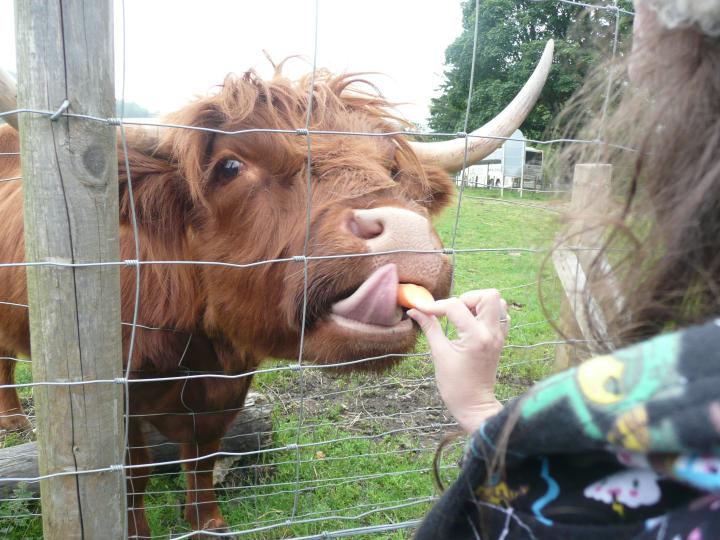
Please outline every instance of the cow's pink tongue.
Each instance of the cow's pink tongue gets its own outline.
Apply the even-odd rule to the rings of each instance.
[[[351,296],[332,305],[331,311],[339,316],[369,324],[385,326],[392,326],[398,323],[402,317],[402,310],[398,307],[397,302],[398,272],[395,264],[387,264],[375,271]]]

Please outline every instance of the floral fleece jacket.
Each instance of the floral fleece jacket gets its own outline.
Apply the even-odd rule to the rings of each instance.
[[[415,539],[547,540],[551,539],[616,540],[626,539],[695,540],[720,539],[720,318],[700,326],[661,336],[605,356],[596,357],[571,370],[547,378],[480,427],[469,442],[459,479],[448,489],[426,517],[417,532]],[[512,422],[504,458],[499,464],[495,446],[507,434],[504,425]]]

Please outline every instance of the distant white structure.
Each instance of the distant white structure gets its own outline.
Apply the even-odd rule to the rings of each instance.
[[[505,189],[538,190],[542,188],[542,175],[543,151],[527,146],[525,137],[520,130],[516,130],[508,140],[499,148],[480,162],[472,165],[465,170],[466,178],[466,185],[473,187],[497,187]],[[463,170],[456,177],[457,184],[462,180]]]

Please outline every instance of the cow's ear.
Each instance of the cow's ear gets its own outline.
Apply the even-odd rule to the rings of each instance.
[[[451,203],[455,195],[455,189],[454,184],[447,172],[440,168],[424,166],[427,188],[429,193],[427,199],[427,206],[431,215],[437,215]]]
[[[212,130],[222,128],[226,116],[220,109],[216,99],[204,98],[188,105],[176,113],[166,118],[166,123],[187,127],[161,128],[159,137],[145,135],[143,131],[128,132],[128,160],[130,167],[135,216],[140,230],[169,247],[185,237],[185,232],[197,217],[196,209],[204,203],[203,188],[210,173],[207,166],[211,155],[215,134]],[[132,208],[130,201],[130,192],[124,156],[119,158],[120,202],[120,217],[122,223],[131,224]]]
[[[161,153],[156,141],[147,140],[141,135],[128,134],[128,150],[127,161],[130,165],[130,174],[127,173],[125,155],[119,154],[119,200],[120,220],[123,225],[132,225],[134,212],[138,227],[142,233],[170,248],[174,244],[184,238],[187,227],[191,224],[193,204],[188,187],[179,174],[177,168],[170,155]]]
[[[403,185],[404,190],[410,198],[427,209],[432,216],[436,215],[444,209],[453,199],[455,192],[454,184],[446,171],[434,165],[420,161],[408,145],[401,141],[395,157],[398,170],[406,172],[397,176]]]
[[[217,97],[210,97],[201,99],[188,105],[167,118],[168,123],[189,127],[168,129],[161,140],[160,145],[161,151],[170,153],[179,173],[186,182],[190,195],[195,202],[202,198],[203,190],[211,175],[208,165],[211,159],[216,132],[212,130],[222,130],[225,126],[227,118],[221,107]]]

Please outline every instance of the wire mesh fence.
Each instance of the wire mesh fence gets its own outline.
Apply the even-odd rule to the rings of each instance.
[[[308,204],[303,222],[297,226],[304,231],[301,251],[243,262],[144,257],[132,191],[135,174],[127,129],[135,124],[119,118],[100,118],[68,111],[67,102],[55,110],[19,109],[1,114],[43,115],[50,121],[61,117],[116,126],[127,173],[134,254],[130,258],[111,262],[0,261],[0,269],[46,266],[68,269],[115,265],[132,274],[132,317],[122,322],[126,335],[126,371],[122,377],[84,381],[32,381],[27,356],[0,354],[2,366],[12,365],[18,382],[0,386],[0,391],[18,390],[24,412],[4,411],[3,418],[26,418],[35,426],[32,389],[42,386],[122,385],[126,401],[126,419],[152,424],[154,416],[171,417],[192,429],[191,448],[158,435],[125,433],[127,463],[108,463],[104,469],[63,471],[47,475],[10,473],[18,462],[19,451],[0,456],[0,531],[7,537],[41,537],[39,481],[50,476],[79,476],[122,470],[133,479],[127,486],[129,521],[142,494],[153,538],[186,538],[200,534],[186,521],[216,494],[228,530],[217,530],[200,521],[203,535],[257,538],[329,538],[378,534],[390,538],[407,538],[437,496],[432,479],[434,454],[443,436],[458,429],[435,391],[432,364],[423,338],[413,352],[339,358],[318,365],[305,358],[307,328],[313,324],[311,310],[312,264],[411,254],[452,258],[452,293],[477,288],[499,288],[508,303],[513,322],[499,367],[497,396],[506,402],[549,373],[558,347],[573,347],[578,342],[559,339],[554,329],[563,291],[550,267],[539,272],[559,226],[554,218],[566,205],[560,190],[527,190],[522,201],[511,193],[501,200],[483,188],[468,187],[464,174],[459,175],[457,204],[437,219],[436,228],[444,249],[392,249],[373,252],[315,254],[312,249],[313,205]],[[194,370],[183,363],[201,338],[185,328],[157,325],[142,319],[137,305],[154,301],[142,295],[141,278],[161,267],[186,267],[197,273],[210,269],[233,273],[291,264],[302,283],[298,356],[293,360],[268,359],[258,368],[238,370]],[[198,126],[147,122],[162,130],[210,133],[240,138],[258,135],[300,137],[307,143],[305,162],[307,201],[313,201],[317,187],[312,176],[320,137],[429,136],[470,140],[481,136],[468,134],[469,104],[461,134],[403,130],[383,132],[312,129],[315,58],[304,126],[287,129],[252,128],[232,131]],[[251,380],[254,392],[246,404],[201,411],[183,397],[196,380],[212,386]],[[174,335],[172,360],[178,368],[170,375],[133,363],[135,343],[153,333]],[[132,407],[130,395],[158,385],[177,385],[184,409],[152,410]],[[218,446],[199,444],[198,428],[206,418],[242,411],[239,421],[252,427],[228,431]],[[446,482],[453,479],[462,450],[461,440],[447,448],[438,471]],[[32,444],[33,430],[4,434],[5,451]],[[586,8],[614,11],[616,19],[633,14],[617,4],[597,5],[557,0]],[[530,141],[535,145],[607,144],[599,139]],[[27,303],[0,297],[0,304],[26,318]],[[210,486],[198,482],[209,457],[215,458]],[[188,482],[194,483],[195,506],[185,504]],[[0,177],[0,184],[22,185],[21,176]],[[151,471],[143,460],[148,455],[160,456]],[[617,54],[618,23],[609,55]],[[18,152],[2,152],[0,159],[18,159]],[[321,5],[316,2],[315,37]],[[545,306],[539,299],[538,288],[543,287]],[[472,73],[468,102],[472,103]],[[475,44],[481,38],[475,25]],[[475,2],[477,22],[480,2]]]

